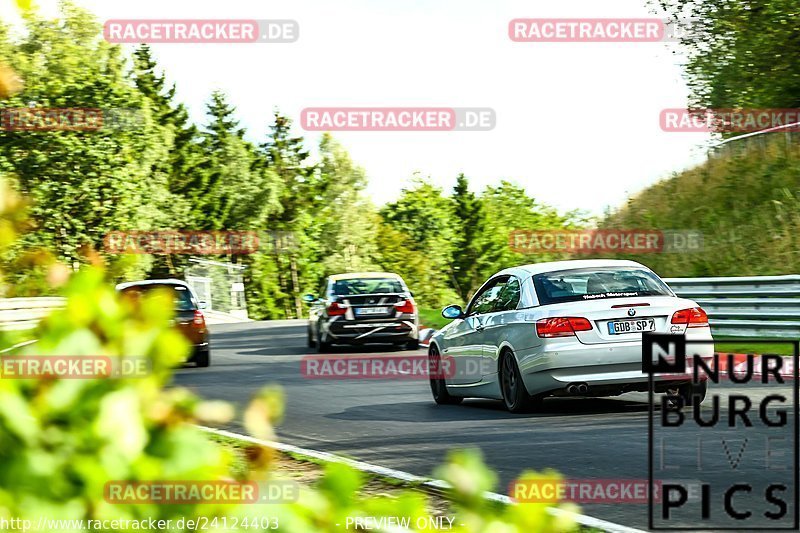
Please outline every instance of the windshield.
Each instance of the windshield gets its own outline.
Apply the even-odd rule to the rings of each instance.
[[[404,292],[405,289],[401,281],[395,278],[355,278],[335,281],[333,287],[333,294],[338,296],[349,295],[396,293]]]
[[[129,287],[121,291],[124,296],[137,298],[143,293],[158,289],[163,290],[167,290],[171,292],[174,298],[176,311],[189,311],[197,309],[197,307],[193,300],[191,293],[186,287],[177,285],[157,284],[151,285],[142,285]]]
[[[647,296],[672,296],[671,292],[664,282],[651,272],[638,268],[597,267],[591,268],[568,270],[544,273],[533,276],[533,282],[541,305],[565,302],[612,298]]]

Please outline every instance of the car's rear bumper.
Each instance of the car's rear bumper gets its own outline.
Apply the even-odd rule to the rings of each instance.
[[[567,395],[567,387],[572,384],[586,384],[589,390],[588,395],[601,395],[610,391],[647,391],[650,376],[642,370],[642,347],[640,341],[595,345],[587,345],[574,342],[548,343],[541,347],[517,354],[524,383],[530,394],[542,394]],[[681,374],[674,373],[654,374],[653,379],[657,392],[677,383],[691,381],[691,370]],[[714,357],[714,343],[690,344],[692,351],[708,362]],[[712,340],[709,332],[694,332],[690,340]]]
[[[196,362],[197,358],[202,352],[206,352],[210,351],[210,346],[208,342],[201,342],[203,343],[194,344],[187,362],[191,363]]]
[[[338,320],[329,322],[324,333],[326,342],[352,344],[405,342],[418,339],[419,335],[418,321],[414,318],[388,319],[352,320]]]

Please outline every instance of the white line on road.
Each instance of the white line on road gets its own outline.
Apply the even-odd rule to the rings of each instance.
[[[13,350],[17,348],[23,347],[34,343],[38,341],[36,340],[30,340],[15,345],[0,351],[0,354],[8,352]]]

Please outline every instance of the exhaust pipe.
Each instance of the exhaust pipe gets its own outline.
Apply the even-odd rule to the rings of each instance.
[[[570,395],[580,395],[585,394],[589,391],[587,383],[570,383],[566,388],[566,392]]]

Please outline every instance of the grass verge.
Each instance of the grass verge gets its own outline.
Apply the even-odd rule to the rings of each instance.
[[[290,453],[273,450],[271,470],[281,479],[287,479],[313,488],[324,476],[326,462],[318,458],[306,456],[298,453]],[[365,481],[359,493],[362,496],[399,496],[401,492],[410,491],[415,491],[426,494],[428,498],[428,512],[431,516],[442,517],[453,514],[449,511],[449,502],[443,497],[422,489],[418,484],[402,482],[396,479],[366,473],[362,473]],[[222,445],[232,452],[235,458],[231,468],[231,476],[236,479],[245,479],[247,472],[247,450],[258,445],[256,445],[227,436],[209,433],[210,439]]]
[[[428,504],[428,513],[433,517],[453,516],[450,503],[447,498],[447,494],[416,483],[406,482],[393,478],[362,472],[365,482],[358,494],[363,495],[396,497],[404,492],[413,491],[425,494]],[[327,462],[321,459],[304,455],[300,453],[291,453],[273,450],[272,469],[278,478],[291,480],[313,488],[323,477]],[[211,440],[225,447],[233,453],[235,459],[230,472],[235,479],[245,479],[247,472],[247,462],[246,455],[249,449],[257,445],[231,437],[214,433],[207,433]],[[579,533],[604,533],[601,529],[587,527],[578,524],[574,532]],[[495,505],[501,506],[506,504],[497,502]]]
[[[441,309],[419,308],[418,310],[420,322],[424,326],[435,329],[440,329],[452,321],[441,316]]]
[[[715,338],[715,351],[723,353],[737,353],[768,354],[793,355],[793,346],[791,342],[785,340],[781,343],[751,343],[743,342],[734,338],[727,338],[719,339]]]

